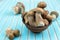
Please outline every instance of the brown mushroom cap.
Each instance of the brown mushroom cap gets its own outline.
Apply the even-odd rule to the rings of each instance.
[[[19,36],[20,35],[20,31],[18,30],[13,30],[13,33],[15,37]]]
[[[42,8],[44,8],[48,5],[44,2],[39,2],[37,6],[37,7]]]

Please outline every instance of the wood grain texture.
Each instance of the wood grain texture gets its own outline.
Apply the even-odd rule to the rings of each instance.
[[[6,33],[5,32],[8,27],[10,27],[15,30],[15,29],[19,29],[21,33],[21,36],[18,37],[13,40],[60,40],[60,0],[4,0],[0,2],[0,40],[9,40],[7,36],[6,38]],[[26,27],[22,21],[21,15],[14,15],[14,11],[12,10],[13,6],[15,6],[17,2],[22,2],[25,6],[26,11],[28,11],[34,8],[36,8],[38,3],[42,1],[43,1],[47,3],[47,7],[45,9],[49,11],[49,12],[53,11],[57,11],[59,14],[58,18],[56,18],[58,19],[53,22],[52,23],[47,29],[40,33],[35,34],[35,33],[32,32],[27,28]]]

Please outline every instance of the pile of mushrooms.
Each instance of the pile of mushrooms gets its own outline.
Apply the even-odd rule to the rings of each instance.
[[[16,6],[14,8],[15,12],[19,14],[20,13],[22,13],[22,17],[24,24],[27,24],[25,25],[31,30],[35,30],[32,32],[40,32],[41,30],[40,29],[44,30],[45,28],[46,30],[47,26],[49,26],[53,20],[54,20],[58,17],[58,13],[56,11],[52,11],[50,14],[49,11],[48,11],[43,8],[46,8],[47,4],[44,2],[39,2],[37,6],[37,8],[35,8],[27,12],[25,12],[25,8],[23,4],[19,2],[18,2]],[[38,31],[36,31],[37,29]],[[28,27],[28,26],[29,26],[30,27]],[[40,30],[38,30],[38,29],[39,29]]]
[[[47,7],[46,6],[46,3],[45,2],[41,2],[36,6],[38,7],[31,10],[28,12],[27,13],[24,17],[25,23],[28,23],[30,25],[38,27],[36,26],[42,26],[49,25],[49,21],[50,22],[56,19],[58,15],[58,13],[54,11],[52,11],[49,15],[49,12],[43,8]]]
[[[11,28],[7,28],[6,33],[7,37],[11,40],[12,40],[16,37],[20,36],[20,31],[18,30],[12,30]]]

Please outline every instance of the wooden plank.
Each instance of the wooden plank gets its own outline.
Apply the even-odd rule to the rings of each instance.
[[[52,24],[56,32],[58,39],[59,40],[60,40],[60,29],[56,22],[57,21],[53,22],[53,24]]]
[[[0,6],[0,12],[4,11],[5,9],[5,7],[9,1],[6,1],[6,3],[3,2]],[[1,12],[0,15],[2,14]],[[4,3],[4,4],[3,5],[3,3]]]
[[[53,4],[50,6],[51,7],[51,9],[55,9],[57,11],[56,9],[57,9],[55,6],[56,6],[57,4],[56,5],[53,3],[53,1],[51,3]],[[57,29],[54,30],[57,38],[57,40],[59,40],[58,35],[57,35]],[[54,28],[57,28],[58,26],[55,26]],[[55,23],[57,23],[55,22]],[[54,25],[56,25],[54,24]],[[54,7],[53,6],[54,6]],[[54,8],[55,7],[55,8]]]
[[[10,17],[9,20],[7,16],[6,18],[2,19],[4,20],[3,23],[5,24],[2,24],[1,29],[2,33],[1,31],[0,35],[1,36],[0,39],[1,40],[1,39],[4,40],[6,28],[8,25],[10,21]],[[5,22],[4,23],[4,21],[5,21]]]

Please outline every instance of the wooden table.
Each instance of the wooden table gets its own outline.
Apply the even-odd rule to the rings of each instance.
[[[12,28],[13,29],[19,29],[21,32],[21,36],[14,39],[15,40],[60,40],[60,1],[58,0],[0,0],[0,40],[9,40],[7,36],[6,38],[6,33],[5,32],[8,27]],[[57,11],[59,13],[59,17],[57,18],[58,19],[53,22],[52,23],[47,29],[42,32],[38,34],[36,34],[27,29],[26,27],[22,22],[22,20],[21,15],[14,15],[14,12],[12,8],[14,7],[12,6],[15,6],[17,2],[22,2],[25,6],[26,11],[28,11],[34,8],[36,8],[37,4],[41,1],[43,1],[47,3],[47,7],[45,9],[49,11],[49,12],[53,11]]]

